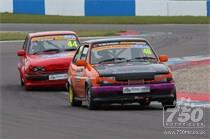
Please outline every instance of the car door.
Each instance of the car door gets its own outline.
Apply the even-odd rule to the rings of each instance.
[[[76,65],[76,61],[79,59],[80,59],[82,53],[81,53],[84,46],[80,46],[77,51],[72,61],[70,68],[71,83],[76,94],[77,97],[78,95],[79,90],[78,88],[79,84],[78,80],[79,82],[78,77],[78,73],[81,67],[79,67]]]
[[[78,67],[77,73],[78,89],[78,93],[80,96],[81,97],[85,97],[85,82],[87,78],[85,70],[86,67],[80,66],[82,67]],[[84,49],[83,47],[81,55],[79,59],[82,60],[88,61],[87,60],[87,58],[89,49],[88,45],[84,45]]]

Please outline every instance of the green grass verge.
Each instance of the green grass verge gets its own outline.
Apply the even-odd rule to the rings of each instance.
[[[15,40],[21,40],[25,39],[26,35],[26,33],[22,32],[0,32],[0,41]]]
[[[56,24],[209,24],[210,22],[210,17],[200,16],[120,16],[116,17],[112,16],[84,16],[52,16],[36,15],[16,14],[4,13],[0,13],[0,22],[3,23],[35,23]]]
[[[75,32],[77,33],[79,37],[88,37],[103,36],[109,36],[118,35],[116,34],[123,31],[115,30],[104,30],[90,31],[86,31],[82,30],[84,31],[79,31]],[[16,40],[21,40],[25,39],[25,38],[27,34],[26,32],[0,32],[0,41]]]

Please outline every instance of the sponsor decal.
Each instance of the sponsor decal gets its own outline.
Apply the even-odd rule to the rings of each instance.
[[[132,48],[132,45],[110,45],[108,46],[100,47],[96,47],[91,50],[96,51],[100,51],[109,49],[113,49],[126,48],[124,49],[128,48]]]
[[[143,53],[146,55],[151,55],[152,53],[150,46],[148,45],[144,42],[137,42],[139,43],[133,42],[121,42],[120,45],[117,41],[117,43],[107,43],[97,44],[96,47],[95,47],[91,50],[96,51],[100,51],[108,49],[113,49],[126,48],[124,49],[129,48],[138,48],[143,49]],[[104,47],[99,47],[102,46]]]
[[[113,45],[117,45],[121,43],[118,42],[112,42],[108,43],[102,43],[94,45],[97,46],[95,47],[102,46]]]
[[[76,39],[76,36],[74,35],[64,35],[64,38],[69,39]]]
[[[67,79],[68,78],[68,74],[51,74],[53,75],[49,75],[49,80],[60,80]]]
[[[134,47],[132,48],[139,48],[146,49],[151,48],[146,44],[136,44],[132,46]]]
[[[48,36],[38,37],[32,38],[32,42],[40,41],[55,40],[76,40],[76,36],[72,35],[58,35],[54,36]]]

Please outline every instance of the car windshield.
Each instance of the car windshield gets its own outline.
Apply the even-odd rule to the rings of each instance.
[[[113,63],[122,62],[153,62],[157,61],[157,59],[153,51],[147,42],[114,42],[112,43],[107,43],[95,44],[92,49],[91,54],[91,64]]]
[[[32,38],[30,43],[29,50],[29,54],[37,54],[51,52],[71,51],[72,51],[76,50],[79,45],[79,43],[76,36],[72,34],[68,34],[70,35],[62,35],[50,36],[38,37]]]

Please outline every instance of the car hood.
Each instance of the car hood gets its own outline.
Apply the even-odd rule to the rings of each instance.
[[[46,54],[33,55],[29,55],[27,59],[30,64],[30,65],[35,66],[40,66],[46,68],[44,69],[48,71],[61,70],[67,70],[72,59],[75,53],[75,51],[73,52],[64,52],[60,53]]]
[[[133,63],[128,63],[110,64],[104,64],[98,65],[94,67],[98,72],[100,75],[101,76],[106,77],[110,76],[114,76],[119,80],[129,80],[148,79],[154,79],[154,75],[157,74],[162,74],[169,73],[169,70],[167,66],[163,64],[156,63],[142,62],[131,62]]]

